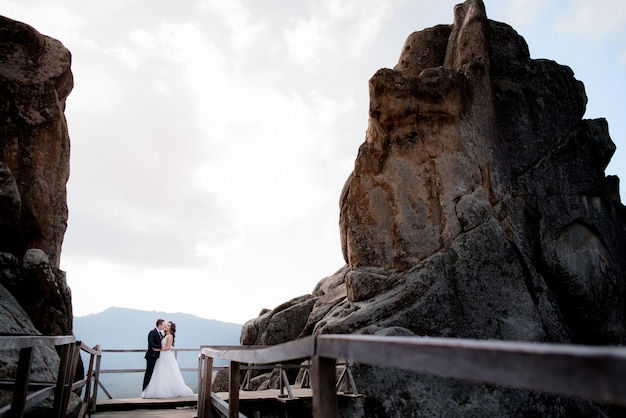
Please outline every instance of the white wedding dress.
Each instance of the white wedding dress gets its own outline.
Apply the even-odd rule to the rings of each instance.
[[[171,398],[194,395],[192,389],[185,384],[176,359],[172,350],[161,351],[156,363],[151,379],[148,385],[141,394],[141,398]],[[162,341],[162,346],[166,346],[166,337]]]

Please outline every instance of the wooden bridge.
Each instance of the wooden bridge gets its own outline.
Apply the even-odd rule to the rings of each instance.
[[[47,337],[41,336],[4,336],[0,337],[0,350],[20,350],[16,378],[10,382],[1,382],[4,389],[11,388],[13,392],[12,403],[0,408],[0,417],[18,417],[48,396],[54,395],[53,416],[65,417],[70,392],[84,388],[79,416],[118,417],[141,416],[145,413],[153,417],[236,417],[241,418],[240,405],[249,396],[270,396],[260,393],[241,391],[240,371],[261,365],[271,368],[289,362],[310,360],[310,388],[307,393],[292,392],[291,397],[305,396],[311,401],[313,418],[337,418],[337,360],[394,368],[510,387],[596,400],[604,403],[626,406],[626,347],[607,347],[420,337],[383,337],[360,335],[326,335],[314,336],[271,347],[247,346],[201,346],[198,361],[198,395],[187,399],[152,401],[148,408],[130,413],[106,411],[102,402],[96,402],[102,352],[99,347],[89,348],[72,336]],[[57,346],[61,355],[57,382],[29,382],[33,347]],[[220,394],[211,392],[214,359],[229,360],[229,392]],[[89,357],[85,379],[73,383],[73,378],[81,351],[88,353]],[[292,389],[288,384],[270,395],[279,399],[289,398]],[[171,402],[188,401],[184,409],[171,409]],[[134,408],[147,400],[130,401]]]

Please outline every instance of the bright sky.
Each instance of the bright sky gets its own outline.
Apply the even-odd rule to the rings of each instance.
[[[75,86],[67,101],[66,115],[71,139],[71,173],[68,185],[69,221],[60,262],[72,291],[75,316],[99,312],[111,306],[194,314],[206,318],[242,323],[294,297],[311,292],[319,280],[343,266],[338,227],[340,191],[352,167],[367,126],[368,80],[379,68],[395,66],[406,37],[412,32],[453,20],[454,0],[201,0],[175,1],[157,0],[0,0],[0,14],[30,24],[42,33],[58,39],[72,52]],[[485,0],[489,18],[511,24],[528,42],[532,58],[549,58],[570,67],[585,85],[589,100],[586,118],[605,117],[618,149],[606,172],[626,179],[626,4],[621,0]]]

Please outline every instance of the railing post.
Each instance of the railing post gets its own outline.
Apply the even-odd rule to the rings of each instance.
[[[94,413],[96,412],[97,399],[98,395],[98,389],[100,385],[100,373],[102,354],[100,345],[96,346],[101,353],[96,359],[96,364],[94,374],[94,379],[93,400],[93,404],[91,407],[91,412]]]
[[[83,402],[86,407],[86,411],[91,411],[92,406],[95,402],[95,399],[92,398],[92,394],[94,379],[94,369],[96,358],[95,360],[96,354],[91,353],[89,357],[89,365],[87,370],[85,390],[84,398]],[[94,350],[99,351],[99,347],[98,345],[94,347]]]
[[[197,418],[203,418],[204,411],[203,406],[203,392],[204,382],[203,378],[204,354],[200,353],[198,356],[198,362],[197,371],[198,393],[197,408],[198,412],[197,414]]]
[[[205,355],[206,354],[201,354],[199,358],[199,372],[198,405],[198,418],[210,418],[211,402],[212,371],[213,362],[213,358]]]
[[[230,364],[229,389],[229,409],[228,407],[229,414],[229,418],[238,418],[239,414],[239,391],[240,369],[240,363],[235,361],[231,361]]]
[[[65,410],[63,410],[63,406],[65,398],[65,393],[68,389],[66,383],[71,368],[74,343],[61,346],[60,353],[60,362],[57,377],[56,389],[54,394],[53,415],[57,417],[63,417]]]
[[[101,354],[96,356],[95,361],[95,367],[92,374],[93,386],[92,393],[88,410],[92,413],[96,412],[97,399],[99,376],[100,367],[102,354],[101,353],[101,346],[98,344],[93,348]]]
[[[20,348],[17,371],[10,414],[10,418],[21,418],[23,415],[27,394],[30,375],[31,363],[33,348],[31,347],[26,347],[21,349]]]
[[[311,366],[311,384],[313,392],[313,418],[337,418],[337,398],[335,386],[336,374],[335,376],[336,360],[334,359],[317,356],[313,356]]]
[[[78,340],[75,344],[71,344],[71,347],[68,353],[69,359],[69,366],[65,375],[64,382],[64,388],[62,400],[57,416],[60,418],[64,418],[67,414],[67,410],[72,392],[72,388],[77,368],[78,362],[80,360],[81,342]]]
[[[282,364],[278,364],[279,380],[279,393],[278,397],[281,398],[287,397],[286,396],[284,393],[284,388],[283,371]]]

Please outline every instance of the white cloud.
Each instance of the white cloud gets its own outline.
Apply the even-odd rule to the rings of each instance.
[[[504,20],[509,24],[515,26],[524,26],[529,24],[543,14],[554,4],[554,0],[528,1],[530,0],[509,0],[504,3],[506,5],[506,9]],[[487,3],[486,8],[487,14],[490,15],[490,6],[502,6],[502,4],[493,4]]]
[[[85,22],[83,18],[77,14],[70,11],[72,9],[50,2],[43,3],[33,9],[28,3],[8,1],[1,5],[0,13],[15,20],[19,20],[32,26],[40,32],[49,36],[52,36],[64,43],[76,40],[80,38],[79,33],[85,28]]]
[[[146,30],[141,29],[132,30],[129,34],[129,38],[134,42],[140,46],[146,48],[151,49],[155,47],[155,39],[152,33],[151,33]]]
[[[111,48],[106,50],[105,52],[115,57],[127,65],[132,69],[135,69],[140,65],[136,56],[132,51],[127,48],[123,47],[119,47],[117,48]]]
[[[583,37],[598,42],[610,37],[616,37],[619,42],[624,42],[626,39],[626,9],[622,0],[597,0],[593,1],[581,0],[571,0],[564,14],[559,17],[556,21],[556,28],[562,33],[578,38]]]
[[[324,42],[322,32],[328,31],[327,25],[319,21],[314,17],[307,21],[300,21],[294,29],[285,29],[284,34],[286,42],[289,48],[290,55],[303,67],[311,71],[315,72],[322,58],[320,55]],[[329,41],[325,46],[329,49],[333,49],[333,44]]]
[[[322,47],[322,33],[327,28],[314,17],[309,20],[298,22],[298,25],[293,29],[285,29],[285,39],[289,48],[289,55],[303,67],[312,71],[316,71],[321,59],[320,50]],[[332,49],[332,44],[326,46]]]
[[[390,18],[391,12],[390,2],[384,1],[349,1],[329,0],[317,5],[315,9],[309,11],[309,18],[296,20],[295,26],[284,29],[283,34],[290,56],[306,70],[316,73],[320,71],[322,63],[326,64],[342,55],[354,58],[360,56],[378,35],[382,25]]]
[[[218,17],[214,19],[223,24],[230,30],[232,46],[236,49],[241,49],[251,47],[268,29],[267,23],[261,20],[256,21],[252,21],[253,16],[242,4],[240,0],[223,1],[219,0],[205,0],[200,3],[199,9],[206,14],[216,13]]]

